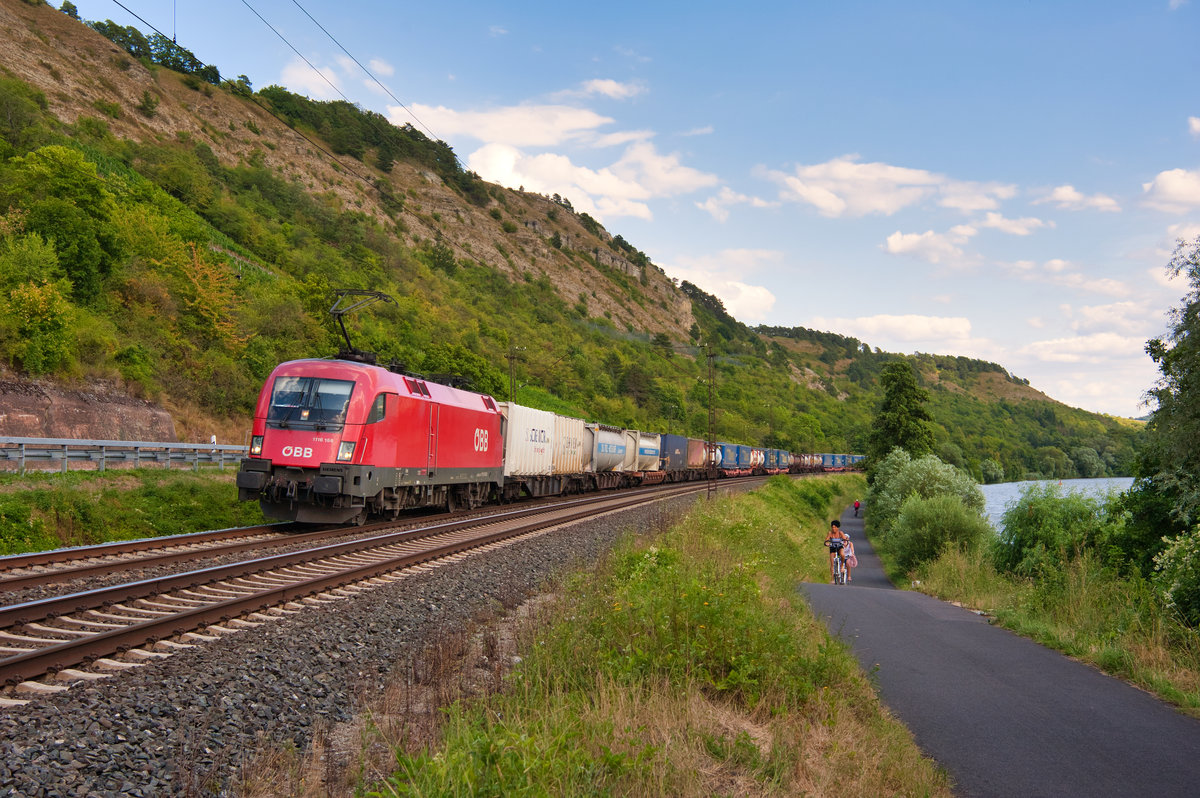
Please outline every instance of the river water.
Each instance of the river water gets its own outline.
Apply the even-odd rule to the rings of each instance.
[[[1129,477],[1111,477],[1105,478],[1036,481],[1027,481],[1000,483],[980,486],[985,498],[985,514],[992,526],[998,530],[1001,528],[1003,514],[1008,506],[1019,500],[1022,492],[1029,485],[1058,484],[1064,493],[1079,493],[1099,497],[1105,496],[1110,490],[1123,491],[1132,484],[1133,479]]]

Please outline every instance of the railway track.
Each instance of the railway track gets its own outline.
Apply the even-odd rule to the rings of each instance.
[[[97,679],[227,634],[252,628],[303,609],[305,605],[339,601],[397,578],[397,572],[526,536],[548,528],[653,501],[706,490],[702,482],[653,490],[591,497],[544,507],[515,509],[486,516],[429,524],[420,528],[367,537],[224,565],[0,608],[0,683],[12,690],[8,703],[24,694],[63,690],[63,682]]]
[[[495,512],[495,507],[482,510],[411,517],[363,525],[336,526],[314,529],[309,525],[279,523],[166,537],[117,542],[0,557],[0,606],[12,602],[4,599],[21,590],[122,572],[208,560],[260,550],[308,545],[327,539],[350,535],[363,536],[375,531],[427,523],[431,520],[480,517]],[[636,494],[658,488],[647,488],[632,493]],[[540,503],[557,505],[557,501]],[[299,528],[312,531],[294,532]]]

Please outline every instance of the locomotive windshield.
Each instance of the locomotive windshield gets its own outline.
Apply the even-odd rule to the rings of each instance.
[[[268,423],[284,428],[291,426],[315,429],[326,429],[344,424],[349,401],[354,387],[353,381],[306,377],[282,376],[275,379],[267,419]]]

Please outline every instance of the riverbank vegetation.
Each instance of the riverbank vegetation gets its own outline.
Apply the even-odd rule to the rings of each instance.
[[[1187,544],[1158,542],[1156,554],[1142,549],[1142,534],[1127,507],[1130,497],[1119,493],[1103,498],[1063,493],[1056,485],[1030,486],[1006,512],[998,535],[981,516],[982,497],[967,477],[929,455],[915,460],[897,448],[880,466],[868,495],[868,519],[875,546],[895,583],[912,585],[931,595],[988,613],[999,624],[1145,688],[1200,717],[1200,637],[1189,609],[1195,604],[1196,582]]]
[[[844,476],[796,481],[778,477],[753,494],[698,503],[681,522],[666,530],[635,530],[597,567],[566,578],[537,617],[519,632],[518,661],[496,692],[448,706],[442,732],[432,744],[420,745],[402,724],[378,716],[367,749],[384,737],[394,750],[393,775],[376,783],[368,794],[379,796],[558,795],[951,795],[945,776],[917,750],[908,732],[882,709],[856,662],[813,616],[796,589],[798,580],[828,580],[827,567],[820,541],[827,518],[861,492],[862,477]],[[296,783],[294,794],[317,794]]]

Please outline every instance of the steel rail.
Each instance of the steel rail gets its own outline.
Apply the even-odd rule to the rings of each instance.
[[[229,619],[416,565],[543,529],[594,517],[598,508],[587,505],[567,514],[560,510],[537,513],[543,517],[506,530],[496,531],[334,573],[199,607],[76,640],[70,640],[0,660],[0,684],[12,684]],[[132,588],[137,595],[124,594],[121,601],[144,597],[150,587],[170,584],[172,590],[268,570],[268,564],[279,567],[367,548],[356,541],[247,562],[239,575],[233,567],[210,568],[171,578],[145,581],[121,587]],[[120,592],[112,588],[5,608],[11,610],[40,606],[30,617],[40,619],[50,616],[46,608],[73,605],[70,612],[116,602]],[[607,497],[612,506],[601,511],[624,509],[705,489],[691,485],[671,491],[658,492],[650,495]],[[430,536],[429,528],[373,538],[372,547]],[[480,522],[476,520],[440,525],[439,533],[448,533]],[[5,612],[9,617],[20,617],[18,612]],[[490,516],[484,523],[492,524],[497,520]]]
[[[193,587],[207,582],[239,577],[289,565],[454,531],[471,526],[491,523],[530,513],[529,507],[502,513],[437,524],[420,528],[359,539],[234,563],[55,597],[0,607],[0,629],[69,613],[83,611],[173,590]],[[593,497],[576,502],[590,509],[595,503],[618,502],[629,494]],[[657,491],[651,494],[640,494],[629,498],[640,499],[664,497],[675,494],[669,491]],[[554,511],[539,508],[537,512],[546,513]],[[686,492],[688,488],[677,488],[678,492]]]
[[[0,571],[72,562],[81,560],[111,556],[196,543],[204,543],[273,532],[281,532],[294,527],[291,523],[286,522],[248,527],[225,529],[124,541],[116,541],[92,545],[55,549],[47,551],[14,554],[0,557]],[[4,581],[0,579],[0,586],[5,585]]]
[[[63,582],[103,574],[165,565],[305,542],[343,534],[392,528],[404,521],[392,520],[365,525],[325,528],[310,532],[147,556],[131,560],[111,560],[73,567],[0,577],[0,592],[21,589],[31,586]],[[46,566],[172,547],[214,542],[224,539],[237,539],[272,531],[286,532],[299,526],[291,523],[282,523],[132,541],[122,541],[91,546],[16,555],[0,559],[0,571]],[[603,494],[540,507],[567,505],[606,500],[610,495]],[[662,485],[630,491],[626,496],[664,489]],[[490,516],[472,515],[474,520]]]

